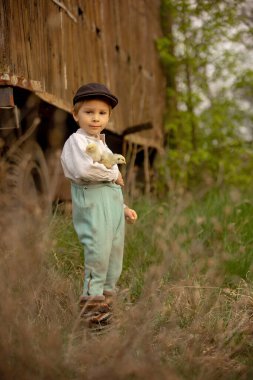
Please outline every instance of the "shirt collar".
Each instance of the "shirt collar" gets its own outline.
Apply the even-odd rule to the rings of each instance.
[[[87,137],[92,140],[97,141],[101,140],[105,145],[105,134],[101,134],[100,133],[99,138],[97,138],[88,134],[81,128],[80,128],[75,132],[77,133],[85,135]]]

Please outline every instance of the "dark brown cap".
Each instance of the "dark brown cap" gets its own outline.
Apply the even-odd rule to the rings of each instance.
[[[77,91],[73,99],[73,103],[74,105],[78,102],[84,100],[92,99],[97,98],[101,99],[110,104],[113,109],[118,103],[118,100],[116,96],[113,95],[105,85],[98,83],[90,83],[80,87]]]

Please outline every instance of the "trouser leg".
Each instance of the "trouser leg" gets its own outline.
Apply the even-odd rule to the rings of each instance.
[[[73,223],[79,239],[84,246],[85,256],[84,284],[83,295],[86,296],[94,296],[103,295],[103,288],[106,277],[109,260],[110,250],[110,239],[107,239],[105,235],[106,230],[105,215],[103,207],[103,202],[101,198],[101,189],[87,189],[80,186],[72,185],[72,201]]]
[[[120,222],[117,229],[113,239],[112,244],[108,267],[106,279],[104,286],[104,293],[115,292],[115,288],[122,271],[123,260],[124,244],[124,217],[123,212],[120,218]]]
[[[104,286],[104,293],[115,293],[115,288],[118,280],[122,271],[124,244],[125,225],[124,212],[122,205],[123,201],[122,194],[121,190],[114,193],[114,200],[115,204],[119,204],[121,206],[114,209],[110,208],[111,218],[111,222],[113,230],[110,255],[109,260],[107,273],[106,280]]]

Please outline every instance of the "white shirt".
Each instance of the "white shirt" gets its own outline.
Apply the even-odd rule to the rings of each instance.
[[[61,162],[65,176],[75,183],[80,184],[83,182],[91,182],[114,181],[118,178],[119,172],[117,165],[114,165],[111,169],[107,169],[104,165],[97,162],[93,162],[93,160],[85,151],[88,144],[95,141],[99,146],[101,152],[112,152],[105,143],[104,135],[102,133],[99,138],[88,135],[84,130],[80,128],[68,138],[64,145],[61,157]]]

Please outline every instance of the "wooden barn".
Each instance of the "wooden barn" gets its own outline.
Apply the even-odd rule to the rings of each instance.
[[[134,168],[142,167],[146,192],[150,190],[150,166],[153,155],[163,147],[163,115],[165,91],[165,82],[155,44],[156,39],[161,36],[160,23],[160,0],[1,0],[0,5],[0,146],[2,159],[8,157],[7,161],[14,165],[11,157],[18,150],[25,153],[26,176],[30,177],[28,184],[33,183],[38,192],[46,191],[44,183],[51,184],[50,192],[52,197],[68,198],[68,193],[63,181],[56,190],[56,184],[61,173],[59,163],[59,152],[66,138],[76,129],[71,116],[72,100],[74,94],[80,85],[91,82],[103,82],[119,99],[119,104],[113,112],[113,116],[106,132],[108,145],[116,152],[122,152],[127,158],[129,175],[127,181],[129,188],[134,188]],[[17,180],[24,189],[30,186],[22,180]],[[33,157],[28,160],[27,152]],[[24,168],[20,162],[18,166]]]

